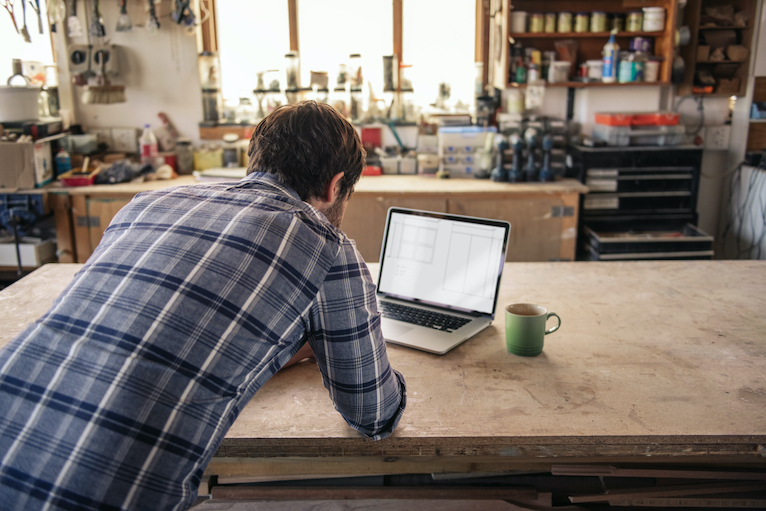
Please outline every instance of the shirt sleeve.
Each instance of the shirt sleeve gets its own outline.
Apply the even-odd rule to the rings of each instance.
[[[325,385],[336,408],[352,428],[375,440],[384,438],[391,434],[399,422],[406,405],[406,386],[403,376],[391,367],[387,356],[386,345],[380,329],[380,314],[377,309],[374,284],[368,268],[352,242],[346,239],[311,309],[311,332],[308,337]]]

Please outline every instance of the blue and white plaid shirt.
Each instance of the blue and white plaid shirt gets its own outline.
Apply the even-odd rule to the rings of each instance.
[[[315,209],[268,174],[252,174],[239,182],[172,188],[140,194],[115,217],[94,254],[46,314],[0,351],[0,508],[16,510],[51,509],[184,509],[193,502],[203,471],[238,414],[258,390],[308,341],[313,349],[325,385],[334,404],[351,427],[374,439],[384,438],[394,430],[407,403],[404,379],[389,364],[379,324],[373,281],[354,244]]]

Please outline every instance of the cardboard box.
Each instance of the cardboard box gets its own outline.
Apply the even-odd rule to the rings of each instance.
[[[56,261],[56,244],[54,239],[42,240],[38,238],[22,238],[19,247],[19,252],[21,263],[23,268],[31,268],[38,267],[45,263]],[[16,246],[12,238],[0,238],[0,266],[11,267],[16,267],[18,263],[16,250]]]
[[[20,189],[26,189],[43,186],[51,182],[54,177],[54,156],[52,146],[52,141],[62,138],[65,134],[59,134],[28,143],[0,142],[0,188],[5,192]]]
[[[4,189],[8,191],[25,188],[33,188],[35,185],[35,171],[34,144],[30,143],[0,142],[0,166],[2,170],[0,172],[0,189]]]

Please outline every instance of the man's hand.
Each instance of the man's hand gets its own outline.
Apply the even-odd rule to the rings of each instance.
[[[312,349],[308,342],[303,345],[293,357],[283,366],[283,369],[302,361],[303,360],[309,358],[314,358],[314,354]]]

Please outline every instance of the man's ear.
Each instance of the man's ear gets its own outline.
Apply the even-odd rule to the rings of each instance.
[[[340,180],[344,177],[344,172],[339,172],[333,176],[330,182],[326,186],[324,195],[323,200],[328,203],[334,203],[334,202],[340,193],[341,186],[340,185]]]

